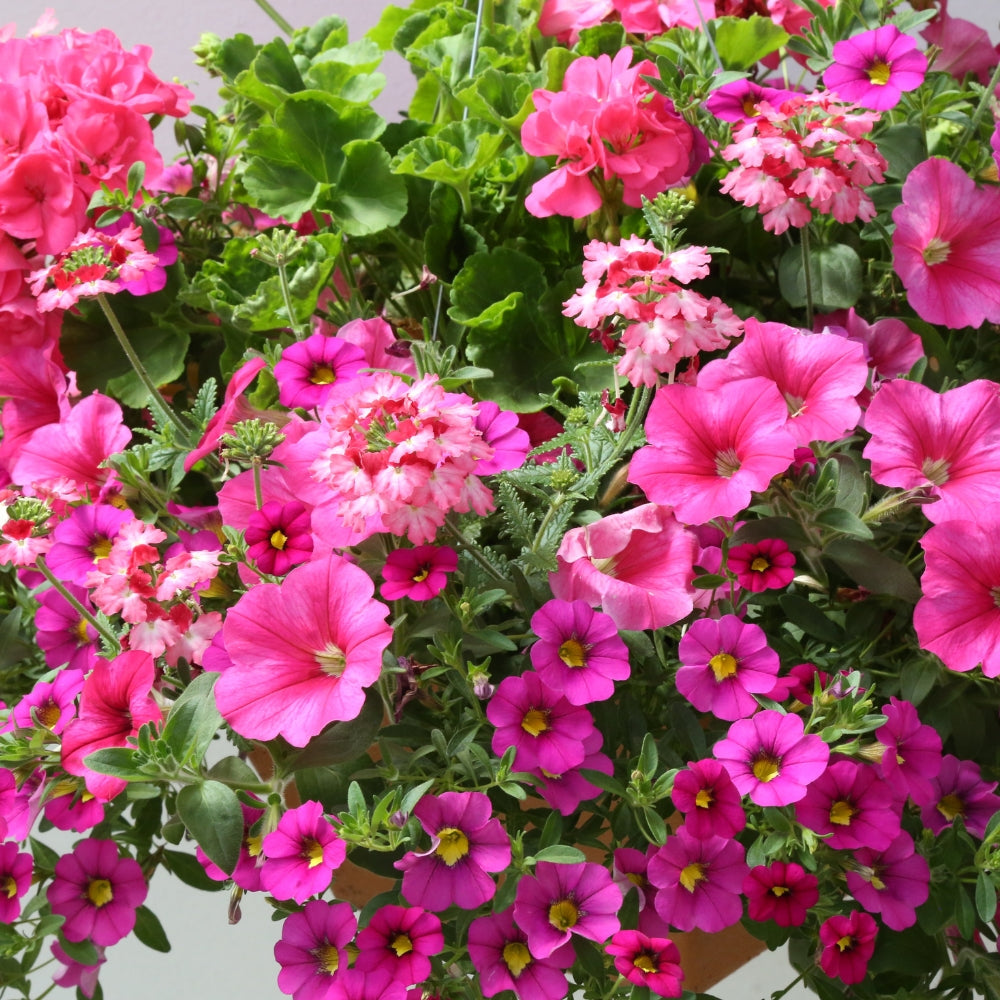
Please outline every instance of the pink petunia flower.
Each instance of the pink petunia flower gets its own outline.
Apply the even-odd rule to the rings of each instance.
[[[553,599],[544,604],[531,618],[531,628],[539,638],[530,649],[531,662],[543,683],[560,692],[574,706],[609,699],[615,691],[615,682],[627,680],[631,672],[627,648],[610,616],[593,610],[583,599],[570,602]]]
[[[652,938],[637,930],[625,930],[615,933],[604,949],[613,957],[615,968],[621,976],[634,985],[648,988],[651,993],[664,997],[679,997],[682,992],[683,971],[680,964],[681,957],[678,948],[670,939],[657,937]]]
[[[405,985],[422,983],[431,972],[431,957],[440,953],[445,943],[439,918],[420,907],[387,905],[380,908],[372,917],[367,927],[358,934],[356,941],[359,952],[354,963],[355,968],[366,971],[383,968],[391,973],[393,979]]]
[[[130,857],[120,857],[116,843],[110,840],[88,839],[78,843],[71,854],[63,855],[55,865],[53,880],[47,890],[47,897],[53,913],[66,917],[60,932],[70,941],[77,942],[89,939],[96,945],[105,947],[115,944],[129,934],[134,927],[137,909],[145,900],[148,889],[140,864]]]
[[[750,504],[752,492],[765,490],[774,476],[786,470],[791,462],[796,442],[786,426],[788,415],[787,404],[772,381],[760,377],[741,380],[739,393],[728,388],[708,389],[680,384],[661,386],[655,397],[646,420],[647,444],[632,456],[628,480],[640,487],[652,502],[673,507],[678,519],[690,524],[702,524],[718,517],[733,517]]]
[[[576,935],[596,942],[603,942],[620,929],[618,914],[622,901],[621,891],[605,868],[595,863],[558,864],[541,860],[535,867],[534,876],[522,875],[518,881],[513,914],[519,927],[526,933],[530,952],[536,958],[547,958]]]
[[[278,977],[278,986],[282,993],[292,996],[296,1000],[326,1000],[333,981],[339,972],[348,968],[349,962],[348,947],[355,935],[357,924],[351,904],[341,902],[330,903],[314,899],[300,912],[290,914],[283,923],[281,938],[274,946],[274,955],[281,967]]]
[[[568,984],[564,971],[574,964],[575,955],[571,941],[565,943],[546,956],[537,958],[528,948],[526,934],[515,920],[513,907],[500,912],[479,917],[472,921],[468,933],[468,954],[479,977],[479,986],[485,997],[492,997],[503,990],[512,990],[519,1000],[534,1000],[540,996],[549,1000],[560,1000],[566,995]]]
[[[835,915],[828,918],[820,927],[819,936],[823,949],[819,959],[820,966],[827,975],[849,985],[860,982],[865,977],[868,963],[874,951],[877,925],[874,919],[869,914],[859,911],[853,911],[847,915]]]
[[[878,28],[862,32],[834,44],[832,63],[823,74],[823,83],[830,91],[836,91],[839,98],[875,110],[887,110],[897,105],[903,93],[917,89],[923,82],[927,69],[927,57],[917,49],[915,39],[901,32],[895,25],[887,24]]]
[[[342,339],[317,333],[302,341],[294,343],[285,348],[274,369],[274,376],[278,383],[280,404],[290,408],[314,409],[325,403],[333,392],[342,392],[345,383],[350,383],[366,366],[366,359],[361,348]]]
[[[751,919],[760,922],[771,920],[783,927],[797,927],[804,923],[809,909],[817,903],[819,898],[818,881],[816,876],[807,872],[798,864],[776,861],[767,866],[758,866],[750,870],[744,879],[742,890],[748,901],[748,913]]]
[[[498,819],[492,818],[492,806],[487,796],[480,792],[445,792],[437,796],[425,795],[414,808],[413,814],[432,839],[432,847],[424,853],[409,852],[394,866],[403,872],[401,893],[408,902],[434,912],[443,911],[453,904],[468,909],[474,909],[494,896],[497,888],[490,874],[502,871],[511,863],[510,842]]]
[[[697,928],[709,932],[718,931],[735,923],[741,918],[743,908],[741,889],[747,870],[744,847],[735,839],[714,836],[703,839],[695,836],[683,826],[650,858],[648,871],[650,882],[656,887],[655,906],[658,913],[668,925],[684,932]]]
[[[47,556],[46,562],[59,579],[83,586],[86,582],[87,576],[96,566],[97,560],[109,556],[111,549],[111,544],[123,524],[134,519],[135,515],[128,509],[121,509],[110,504],[96,503],[77,506],[54,529],[52,535],[54,543]]]
[[[713,755],[723,763],[740,793],[749,796],[756,804],[764,806],[783,806],[797,801],[805,795],[809,785],[825,771],[829,760],[829,747],[819,736],[804,733],[804,723],[798,715],[765,709],[749,719],[739,720],[731,725],[726,737],[713,746]]]
[[[283,576],[295,565],[308,561],[313,551],[314,543],[309,512],[305,505],[297,501],[282,503],[277,500],[270,500],[252,514],[245,530],[248,556],[254,561],[261,572],[270,575]]]
[[[704,839],[711,836],[732,837],[746,827],[746,817],[742,804],[742,798],[722,764],[718,760],[705,759],[689,763],[687,768],[678,772],[674,780],[671,796],[675,808],[684,815],[684,826],[696,837]]]
[[[759,542],[743,544],[729,548],[726,559],[727,568],[736,574],[739,586],[752,593],[760,593],[769,589],[783,589],[794,579],[795,556],[784,541],[779,539],[764,539]]]
[[[427,544],[408,548],[398,548],[390,551],[381,572],[385,580],[379,591],[384,600],[396,600],[405,597],[415,601],[425,601],[436,597],[447,584],[449,574],[457,571],[458,559],[456,551],[450,547]]]
[[[930,871],[927,860],[915,851],[913,839],[906,832],[900,832],[890,845],[880,852],[867,847],[855,851],[853,862],[846,871],[847,889],[868,912],[880,914],[883,922],[892,930],[901,931],[916,924],[916,908],[924,903],[929,895]]]
[[[262,848],[265,858],[261,873],[261,886],[278,900],[293,900],[301,905],[311,896],[320,894],[329,886],[332,874],[346,858],[346,844],[337,836],[333,825],[325,815],[323,807],[319,802],[310,800],[284,813],[275,829],[263,837]]]
[[[620,629],[639,630],[664,627],[685,618],[693,609],[693,564],[698,552],[697,539],[677,521],[669,508],[645,504],[566,532],[557,552],[558,569],[548,578],[553,595],[565,601],[584,600],[594,607],[600,606]]]
[[[223,628],[225,647],[233,665],[222,674],[214,691],[219,710],[237,732],[249,739],[268,740],[280,735],[296,746],[303,746],[331,722],[352,720],[360,713],[365,697],[364,689],[374,683],[381,673],[382,655],[393,634],[385,619],[389,609],[372,599],[374,587],[369,575],[339,555],[332,555],[294,568],[281,584],[262,584],[252,588],[229,611]]]
[[[910,305],[923,320],[956,329],[1000,322],[1000,191],[995,185],[981,188],[958,165],[939,157],[919,164],[909,172],[902,188],[902,203],[893,210],[893,265],[905,288]]]
[[[493,401],[485,400],[479,402],[475,424],[487,444],[494,449],[492,457],[480,460],[476,467],[477,476],[487,475],[502,471],[521,468],[532,446],[528,434],[519,424],[519,415],[511,411],[503,410]]]

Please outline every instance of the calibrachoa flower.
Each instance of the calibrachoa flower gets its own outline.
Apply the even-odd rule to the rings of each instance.
[[[597,942],[603,942],[620,928],[618,914],[622,901],[622,893],[605,868],[595,863],[558,864],[539,860],[532,876],[522,875],[518,881],[513,914],[518,925],[527,935],[529,950],[534,958],[547,958],[575,935]]]
[[[367,972],[352,968],[347,968],[333,981],[324,1000],[407,1000],[407,989],[406,985],[393,979],[390,973],[384,969],[374,969]]]
[[[632,848],[619,848],[614,851],[613,857],[612,876],[613,880],[622,890],[624,897],[632,888],[636,891],[639,901],[638,929],[652,937],[666,937],[670,932],[670,928],[655,910],[655,890],[648,878],[648,862],[658,851],[657,845],[651,843],[645,852]]]
[[[932,790],[931,797],[915,799],[917,805],[921,807],[921,820],[926,827],[937,834],[953,824],[956,818],[961,818],[966,830],[980,839],[984,836],[988,822],[994,813],[1000,810],[1000,797],[994,793],[998,783],[983,780],[980,767],[973,761],[960,759],[948,753],[942,759],[940,770],[930,782]]]
[[[63,967],[62,971],[53,976],[53,982],[65,988],[77,987],[85,997],[92,998],[97,986],[100,967],[106,960],[103,947],[94,947],[99,957],[95,965],[84,965],[71,958],[56,940],[52,943],[51,950],[54,958]]]
[[[474,909],[494,896],[497,888],[490,874],[502,871],[510,864],[511,854],[509,839],[498,819],[492,817],[492,806],[487,796],[480,792],[445,792],[437,796],[425,795],[414,808],[413,813],[432,840],[432,846],[424,853],[409,852],[394,866],[403,871],[401,892],[408,902],[434,912],[443,911],[453,904],[468,909]]]
[[[539,767],[528,771],[539,779],[537,787],[538,794],[551,807],[565,816],[570,815],[579,808],[583,802],[596,798],[602,790],[582,775],[583,770],[592,770],[611,776],[614,772],[614,762],[602,751],[603,737],[600,731],[596,728],[583,739],[584,756],[579,765],[557,774]]]
[[[746,826],[746,817],[742,804],[742,798],[722,764],[717,760],[705,759],[689,763],[687,768],[679,771],[674,780],[671,796],[675,808],[684,815],[684,825],[694,837],[705,838],[712,836],[732,837]]]
[[[826,770],[830,752],[829,747],[819,736],[804,733],[804,723],[798,715],[781,713],[775,710],[763,710],[750,718],[734,722],[724,739],[714,744],[713,755],[723,763],[740,793],[761,806],[781,806],[796,802],[806,794],[808,786]]]
[[[901,831],[888,847],[880,851],[867,847],[857,850],[854,855],[854,862],[846,872],[847,889],[868,912],[880,914],[883,922],[893,930],[901,931],[916,924],[916,908],[926,901],[929,895],[930,872],[927,860],[915,852],[913,838]]]
[[[758,921],[774,920],[779,926],[788,927],[802,926],[809,910],[819,900],[818,878],[795,863],[776,861],[767,866],[758,866],[750,870],[744,879],[742,890],[747,899],[750,919]]]
[[[760,593],[769,589],[783,589],[794,579],[795,557],[785,541],[778,539],[765,539],[759,542],[734,546],[727,551],[726,567],[736,575],[739,586],[752,593]]]
[[[889,703],[881,710],[887,721],[874,732],[875,739],[886,749],[879,759],[877,766],[888,786],[901,798],[908,794],[916,800],[928,801],[933,793],[929,782],[940,771],[942,754],[942,737],[932,726],[921,723],[915,707],[909,702],[890,696]]]
[[[630,982],[638,986],[645,986],[654,994],[665,997],[679,997],[682,992],[681,984],[684,976],[680,963],[680,953],[675,944],[667,938],[651,938],[639,931],[623,930],[614,934],[605,949],[614,959],[615,969]]]
[[[819,936],[823,949],[819,959],[820,966],[829,977],[839,979],[848,986],[864,979],[868,963],[874,951],[877,928],[874,918],[862,911],[852,911],[848,915],[833,915],[820,926]]]
[[[696,928],[709,932],[719,931],[737,922],[742,914],[741,888],[747,871],[744,846],[732,838],[713,836],[701,839],[682,826],[649,860],[648,878],[657,890],[654,901],[657,912],[668,925],[682,931],[689,931]]]
[[[369,575],[339,555],[332,555],[294,568],[281,584],[263,584],[253,587],[229,611],[223,628],[225,647],[233,665],[222,674],[213,691],[220,712],[237,731],[247,738],[265,740],[281,735],[295,746],[303,746],[331,722],[356,719],[366,698],[364,690],[380,677],[383,653],[393,634],[385,619],[389,609],[372,599],[374,586]]]
[[[131,932],[135,924],[136,910],[144,901],[148,890],[139,863],[130,857],[119,857],[117,844],[110,840],[88,839],[78,843],[72,852],[61,857],[55,866],[53,880],[47,890],[47,897],[53,913],[66,918],[61,931],[68,941],[78,942],[89,939],[95,944],[106,947],[115,944]]]
[[[409,907],[389,905],[380,908],[372,917],[367,927],[358,934],[356,941],[359,952],[353,966],[365,972],[382,967],[391,973],[393,979],[405,985],[420,983],[431,973],[430,957],[441,953],[445,943],[439,918],[420,907]]]
[[[292,996],[296,1000],[326,1000],[334,977],[349,964],[348,947],[355,935],[357,924],[351,904],[342,902],[330,903],[318,900],[307,902],[303,911],[291,914],[283,921],[281,939],[274,945],[274,955],[281,968],[278,977],[278,986],[282,993]]]
[[[927,57],[916,48],[916,40],[900,31],[895,25],[887,24],[878,28],[863,32],[835,43],[833,47],[833,61],[823,75],[823,84],[841,99],[875,110],[887,110],[897,105],[903,93],[917,89],[922,83],[927,70]]]
[[[11,841],[0,844],[0,923],[7,925],[14,924],[20,915],[21,907],[21,897],[26,894],[31,884],[33,869],[33,859],[31,854],[18,852],[18,845]]]
[[[294,501],[284,504],[276,500],[270,500],[251,515],[244,534],[247,545],[247,555],[254,561],[261,572],[271,575],[284,576],[294,565],[310,560],[314,545],[309,511],[304,504]]]
[[[239,860],[231,873],[227,873],[213,863],[199,846],[196,850],[196,855],[208,877],[215,881],[224,882],[231,879],[237,887],[249,892],[260,891],[262,867],[258,862],[262,852],[262,835],[250,833],[264,815],[264,802],[258,808],[241,801],[240,806],[243,818],[243,836],[240,848]]]
[[[457,570],[458,560],[456,551],[448,546],[423,545],[410,548],[398,548],[391,551],[386,558],[382,571],[384,582],[379,591],[385,600],[396,600],[406,597],[415,601],[426,601],[436,597],[446,586],[449,574]]]
[[[542,997],[558,1000],[566,995],[567,981],[564,971],[575,962],[575,954],[571,942],[566,942],[544,957],[536,957],[528,948],[526,934],[515,920],[513,907],[501,912],[478,917],[472,921],[468,933],[468,954],[479,976],[479,985],[485,997],[492,997],[503,990],[512,990],[519,1000],[532,1000]]]
[[[261,886],[278,899],[285,900],[291,899],[300,904],[329,887],[332,872],[342,864],[346,856],[346,844],[337,836],[333,824],[325,817],[322,804],[315,801],[308,801],[283,813],[276,829],[264,836],[261,848],[265,858],[261,873]]]
[[[364,353],[360,347],[338,338],[317,333],[302,341],[296,342],[285,348],[274,368],[274,375],[279,387],[279,402],[290,408],[313,409],[325,403],[333,392],[342,393],[344,383],[352,381],[367,365]]]
[[[583,600],[568,602],[556,599],[546,602],[531,618],[531,628],[539,638],[530,648],[531,661],[542,682],[562,693],[570,704],[581,705],[610,698],[615,691],[615,682],[626,680],[631,672],[627,649],[614,622],[608,615],[595,611]]]
[[[765,694],[773,689],[780,662],[776,653],[768,646],[766,635],[758,625],[743,621],[734,615],[725,615],[718,619],[702,618],[695,621],[685,633],[678,646],[678,655],[682,664],[675,677],[677,688],[699,711],[711,712],[716,718],[731,721],[752,715],[759,707],[753,693]]]

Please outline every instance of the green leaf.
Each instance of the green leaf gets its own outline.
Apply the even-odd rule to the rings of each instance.
[[[168,745],[176,760],[182,764],[189,762],[199,764],[222,723],[222,717],[216,706],[213,691],[214,685],[219,675],[211,672],[206,672],[194,679],[171,706],[161,734],[161,740]]]
[[[815,308],[831,310],[855,306],[862,288],[860,258],[851,247],[841,244],[812,248],[809,257],[812,303]],[[779,264],[779,287],[786,302],[794,307],[803,307],[807,304],[806,276],[800,247],[791,247],[784,253]]]
[[[136,751],[132,749],[123,747],[113,747],[98,750],[88,755],[84,761],[86,767],[96,772],[129,781],[134,780],[149,780],[149,776],[139,768],[135,761],[136,757]]]
[[[238,798],[232,789],[216,781],[209,780],[201,783],[185,786],[177,796],[177,811],[189,833],[213,862],[227,874],[231,874],[239,860],[243,834],[243,817]]]
[[[878,149],[888,162],[887,175],[899,180],[904,180],[917,165],[927,159],[927,147],[923,131],[915,125],[899,124],[892,126],[878,136],[877,143]]]
[[[504,135],[490,128],[489,124],[477,119],[469,119],[447,125],[434,135],[420,138],[406,144],[393,161],[394,173],[411,175],[465,189],[473,176],[492,161],[505,140]]]
[[[715,44],[724,68],[732,70],[748,71],[761,59],[783,46],[789,39],[788,33],[769,18],[754,14],[748,18],[724,17],[716,19],[711,22],[715,28]]]
[[[194,855],[181,851],[174,851],[163,849],[161,856],[161,863],[164,869],[187,885],[203,891],[219,891],[225,888],[224,882],[210,879],[204,868]]]
[[[319,207],[328,210],[345,233],[352,236],[369,235],[394,226],[405,216],[407,208],[407,194],[405,182],[391,172],[389,153],[376,141],[359,141],[350,143],[345,148],[345,165],[339,183],[318,201]]]
[[[288,95],[304,90],[305,86],[292,54],[283,39],[277,38],[258,49],[250,68],[242,72],[236,77],[234,90],[268,112],[276,109]]]
[[[825,549],[825,555],[831,559],[859,585],[874,593],[886,594],[914,604],[923,596],[919,585],[909,569],[885,553],[863,542],[852,539],[843,538],[834,540]]]
[[[290,770],[320,767],[352,760],[371,746],[382,723],[383,709],[381,698],[375,690],[368,692],[363,708],[356,718],[349,721],[333,723],[313,739],[301,750],[289,756],[283,765]]]
[[[873,534],[869,527],[857,516],[846,510],[838,508],[830,508],[820,512],[815,519],[817,524],[834,530],[838,532],[866,540],[873,538]]]
[[[586,861],[586,856],[579,849],[563,844],[554,844],[539,851],[533,858],[534,863],[541,861],[563,864],[573,864]]]
[[[997,905],[997,890],[991,878],[983,871],[978,871],[975,892],[975,898],[976,910],[981,920],[985,923],[991,923],[996,913]]]
[[[271,127],[261,127],[252,134],[258,138],[258,146],[265,154],[270,147],[270,154],[251,157],[242,177],[244,185],[252,201],[253,206],[271,214],[295,222],[313,206],[322,187],[290,156],[281,159],[283,151],[280,142],[280,131]]]
[[[166,953],[172,949],[161,923],[154,913],[145,906],[141,904],[136,911],[136,920],[134,928],[134,934],[139,941],[153,950]]]
[[[809,546],[811,543],[800,523],[789,517],[768,517],[747,522],[737,530],[732,540],[732,546],[748,543],[754,543],[769,539],[779,539],[785,541],[791,549],[800,550]]]
[[[100,956],[92,942],[88,939],[79,942],[71,941],[60,935],[59,944],[68,957],[84,966],[90,966],[97,965],[100,960]]]
[[[826,616],[819,607],[802,597],[791,594],[784,594],[779,599],[780,606],[791,623],[799,627],[807,634],[823,641],[836,645],[842,644],[845,639],[844,631]]]

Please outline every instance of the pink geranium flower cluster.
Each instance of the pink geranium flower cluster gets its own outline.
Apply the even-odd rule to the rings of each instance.
[[[595,240],[584,247],[583,275],[585,284],[564,303],[564,314],[573,318],[576,324],[597,331],[608,350],[625,350],[615,369],[633,385],[656,385],[661,374],[672,373],[683,359],[696,357],[699,352],[721,349],[742,333],[742,323],[729,307],[716,297],[709,299],[683,285],[708,275],[710,256],[705,247],[689,246],[664,254],[651,241],[632,236],[616,245]]]
[[[887,163],[867,135],[880,117],[877,112],[857,110],[854,105],[841,102],[829,94],[815,93],[793,96],[775,106],[763,99],[756,107],[757,114],[734,129],[732,142],[720,152],[726,161],[739,163],[721,183],[720,190],[746,205],[758,207],[765,229],[779,235],[791,227],[802,228],[812,219],[814,210],[842,222],[869,221],[877,213],[865,187],[882,181]]]
[[[627,33],[637,35],[655,35],[677,26],[698,30],[703,22],[716,17],[716,0],[673,0],[669,4],[656,0],[545,0],[539,19],[539,29],[543,35],[554,36],[562,43],[576,44],[581,30],[617,17]]]
[[[561,91],[534,90],[533,98],[536,110],[523,122],[521,138],[525,151],[534,156],[556,156],[556,170],[535,183],[524,205],[535,216],[565,215],[580,219],[600,209],[602,204],[616,199],[615,182],[620,180],[623,186],[620,198],[627,205],[638,207],[643,196],[650,197],[689,178],[704,159],[705,141],[674,109],[670,101],[652,89],[641,77],[656,74],[655,66],[646,59],[631,67],[632,49],[625,48],[612,59],[606,55],[578,58],[567,68]]]

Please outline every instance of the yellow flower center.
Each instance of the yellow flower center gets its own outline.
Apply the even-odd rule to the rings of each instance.
[[[523,718],[521,725],[522,729],[531,735],[536,737],[550,728],[549,723],[549,711],[542,709],[533,709],[528,711]]]
[[[928,457],[923,460],[921,470],[926,479],[934,485],[939,487],[947,483],[949,478],[950,462],[945,458],[933,459]]]
[[[849,949],[853,946],[853,938],[849,935],[845,935],[836,942],[838,949],[843,952]]]
[[[849,826],[856,811],[849,802],[842,800],[835,801],[830,809],[829,817],[832,824],[844,826]]]
[[[724,652],[720,652],[712,657],[709,662],[717,682],[721,681],[736,674],[737,670],[737,661],[731,654]]]
[[[332,677],[341,677],[346,667],[346,657],[343,651],[330,641],[323,650],[314,652],[314,657],[322,672]]]
[[[315,949],[312,953],[318,960],[319,967],[331,976],[335,974],[338,970],[340,962],[339,953],[336,947],[331,944],[325,944]]]
[[[288,540],[286,536],[281,531],[276,529],[270,537],[269,542],[272,547],[278,550],[283,550]]]
[[[113,891],[109,880],[99,878],[90,880],[86,889],[86,895],[89,900],[95,907],[100,908],[113,901]]]
[[[112,543],[109,538],[102,536],[97,536],[88,549],[96,559],[101,559],[109,556],[112,548]]]
[[[767,571],[771,565],[768,559],[762,556],[757,556],[752,561],[749,568],[754,572],[762,573]]]
[[[741,463],[734,449],[727,449],[716,454],[715,459],[715,469],[718,476],[724,478],[730,478],[741,468]]]
[[[560,645],[558,653],[559,657],[564,664],[572,668],[582,667],[586,666],[586,650],[584,646],[575,638],[568,639]]]
[[[693,893],[696,887],[701,881],[705,881],[704,866],[700,863],[692,862],[681,871],[679,878],[681,885],[688,891]]]
[[[877,86],[883,86],[887,84],[890,78],[891,72],[891,66],[880,60],[873,63],[866,72],[871,83]]]
[[[407,954],[413,951],[413,947],[411,939],[405,933],[400,933],[391,941],[390,946],[398,957],[402,957]]]
[[[760,781],[764,783],[768,783],[779,775],[780,771],[779,762],[770,756],[765,755],[761,755],[754,762],[752,766],[752,770],[755,777]]]
[[[262,841],[263,837],[260,835],[248,835],[245,842],[247,847],[248,854],[252,857],[256,857],[260,855],[262,847]]]
[[[634,885],[641,888],[646,886],[648,883],[644,875],[635,872],[631,873],[627,873],[626,878]]]
[[[12,876],[6,874],[0,881],[0,892],[5,893],[8,899],[14,898],[17,894],[17,887],[15,881]]]
[[[653,973],[657,971],[657,966],[649,954],[644,952],[636,956],[633,960],[633,966],[648,974]]]
[[[695,807],[707,809],[713,804],[713,797],[711,791],[707,789],[700,789],[696,795],[695,800]]]
[[[333,383],[336,379],[335,372],[329,367],[324,365],[320,365],[314,368],[310,376],[310,383],[317,385],[324,385]]]
[[[61,711],[58,705],[51,701],[35,708],[35,715],[40,725],[51,731],[61,718]]]
[[[301,855],[304,859],[308,859],[310,869],[316,867],[322,863],[323,859],[323,847],[319,842],[311,838],[307,838],[303,843]]]
[[[937,804],[936,808],[949,822],[953,821],[956,817],[965,815],[964,803],[959,797],[953,794],[945,795]]]
[[[469,853],[469,844],[467,836],[460,830],[456,828],[443,828],[436,834],[439,841],[434,853],[441,858],[447,866],[452,867]]]
[[[774,897],[780,898],[790,891],[787,886],[777,885],[771,887],[770,892]]]
[[[88,623],[86,619],[80,618],[75,626],[73,631],[79,646],[89,642],[89,638],[87,633]]]
[[[525,944],[520,942],[509,942],[503,947],[502,956],[512,976],[516,979],[531,964],[533,960],[529,950]]]
[[[579,911],[571,899],[563,899],[551,905],[549,909],[549,923],[562,932],[575,926],[579,919]]]
[[[936,235],[927,244],[922,251],[922,256],[926,264],[930,266],[945,262],[948,258],[950,254],[950,244]]]
[[[426,580],[430,574],[430,566],[422,566],[411,578],[413,582],[422,582]]]

